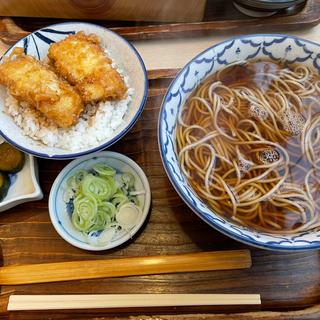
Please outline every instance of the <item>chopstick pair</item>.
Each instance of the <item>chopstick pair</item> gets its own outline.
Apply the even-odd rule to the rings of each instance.
[[[220,270],[241,269],[251,267],[251,261],[250,250],[234,250],[232,251],[206,252],[161,256],[137,257],[105,260],[52,263],[4,267],[0,268],[0,284],[11,285],[86,279],[140,275],[172,273]],[[200,306],[256,306],[261,304],[260,295],[254,294],[112,294],[91,295],[13,295],[9,297],[8,311],[29,310],[79,309],[120,308],[171,307]]]

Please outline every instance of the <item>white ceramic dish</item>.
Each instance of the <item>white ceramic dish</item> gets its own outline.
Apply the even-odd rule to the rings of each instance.
[[[303,231],[292,234],[275,234],[257,231],[247,227],[238,225],[217,214],[212,210],[198,197],[189,184],[180,167],[178,159],[175,141],[175,129],[179,113],[187,98],[200,82],[218,70],[233,62],[260,58],[276,60],[283,59],[289,64],[300,63],[320,72],[320,44],[292,36],[272,34],[258,34],[234,38],[215,45],[202,52],[193,59],[184,67],[171,84],[164,99],[159,115],[158,137],[160,151],[165,169],[171,182],[181,197],[186,203],[197,215],[214,228],[235,239],[248,244],[266,249],[287,251],[320,249],[320,230],[313,230]]]
[[[140,167],[132,160],[126,156],[115,152],[104,151],[99,153],[85,156],[75,160],[68,164],[59,174],[53,184],[50,192],[49,201],[49,211],[51,220],[56,230],[62,238],[71,244],[79,248],[88,250],[97,251],[110,249],[120,245],[127,241],[135,235],[143,224],[148,214],[151,201],[151,196],[150,187],[146,176]],[[120,172],[129,172],[133,174],[135,178],[135,189],[146,191],[137,197],[142,211],[135,226],[129,232],[122,230],[114,235],[114,237],[106,244],[99,246],[90,244],[87,239],[82,233],[76,230],[72,224],[67,208],[67,205],[64,199],[64,195],[66,188],[66,182],[68,178],[80,169],[90,170],[94,163],[103,162]]]
[[[49,26],[45,28],[35,31],[26,37],[20,40],[7,51],[4,56],[8,56],[14,47],[23,47],[26,53],[42,60],[46,58],[49,45],[64,38],[70,34],[80,31],[95,34],[102,39],[102,44],[111,54],[114,58],[118,68],[122,69],[129,79],[130,87],[134,89],[134,93],[123,121],[121,125],[115,130],[110,138],[101,141],[96,145],[84,149],[73,151],[48,146],[42,143],[24,135],[22,131],[14,122],[11,117],[3,112],[4,108],[4,100],[6,96],[6,92],[5,88],[1,86],[0,91],[0,134],[13,145],[27,153],[44,158],[65,159],[77,157],[104,149],[117,141],[127,133],[134,124],[142,112],[147,97],[148,87],[148,81],[145,66],[139,54],[133,46],[125,39],[110,30],[100,26],[88,23],[76,22],[69,22]]]
[[[0,203],[0,213],[22,203],[31,201],[40,200],[44,197],[40,187],[38,183],[38,172],[36,160],[33,156],[25,154],[25,163],[23,169],[19,172],[15,174],[10,174],[11,185],[6,196]],[[4,141],[0,136],[0,144],[4,142]]]

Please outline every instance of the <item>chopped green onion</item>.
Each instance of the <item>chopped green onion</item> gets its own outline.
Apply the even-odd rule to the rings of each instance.
[[[77,188],[84,178],[88,173],[86,170],[82,169],[81,169],[77,171],[67,180],[67,185],[71,187],[72,188]]]
[[[116,184],[113,178],[107,177],[107,179],[105,179],[95,176],[91,174],[88,174],[83,180],[83,181],[81,185],[81,190],[85,195],[92,196],[98,199],[108,201],[113,195],[116,189]]]
[[[95,198],[91,196],[78,195],[74,200],[74,208],[72,216],[72,222],[75,227],[80,231],[88,231],[90,228],[94,223],[94,221],[98,206]]]
[[[105,212],[110,218],[110,219],[114,217],[116,212],[116,208],[113,203],[109,202],[101,202],[98,207],[98,210],[101,211]]]
[[[123,194],[123,192],[118,190],[114,195],[112,200],[111,201],[114,206],[117,207],[117,208],[126,203],[130,201],[129,200],[125,194]]]
[[[93,166],[93,170],[97,173],[102,177],[109,176],[114,177],[116,173],[116,170],[109,166],[104,163],[100,162],[102,163],[98,163]]]
[[[118,221],[119,225],[125,229],[129,230],[133,228],[136,225],[141,214],[141,209],[132,203],[127,203],[120,207],[120,208],[116,215],[117,223]]]
[[[91,226],[89,230],[87,230],[88,232],[95,231],[99,231],[105,229],[106,226],[110,224],[111,220],[111,218],[106,212],[102,210],[98,207],[98,211],[96,213],[93,225]]]
[[[100,245],[112,240],[113,234],[122,230],[129,232],[136,224],[141,211],[137,195],[144,193],[144,191],[135,191],[135,178],[133,174],[128,172],[117,174],[115,169],[102,162],[95,164],[91,170],[87,170],[81,169],[75,172],[67,181],[67,187],[65,191],[65,202],[73,201],[73,209],[71,219],[73,226],[79,231],[83,232],[88,239],[89,243]]]
[[[121,179],[126,189],[130,189],[134,187],[135,179],[134,175],[132,173],[126,172],[128,173],[124,173],[121,175]]]
[[[133,203],[138,206],[139,205],[139,201],[137,197],[135,196],[130,196],[132,195],[128,196],[128,200],[132,203]]]

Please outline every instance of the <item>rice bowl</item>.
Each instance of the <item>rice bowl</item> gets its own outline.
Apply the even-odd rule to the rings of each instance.
[[[96,34],[102,40],[102,44],[112,59],[112,65],[122,77],[128,89],[126,95],[123,100],[101,102],[94,105],[87,105],[77,124],[67,129],[59,128],[45,119],[40,113],[29,107],[27,103],[20,103],[13,97],[8,95],[3,86],[0,90],[0,134],[13,145],[24,151],[40,157],[61,159],[62,158],[73,158],[108,147],[122,137],[133,125],[142,111],[147,95],[147,79],[145,67],[138,53],[129,43],[108,29],[90,24],[84,23],[64,23],[42,29],[21,40],[6,52],[5,56],[9,55],[15,47],[24,47],[28,54],[42,60],[46,58],[49,43],[36,38],[37,34],[48,36],[52,42],[59,41],[69,34],[82,30],[86,33]]]

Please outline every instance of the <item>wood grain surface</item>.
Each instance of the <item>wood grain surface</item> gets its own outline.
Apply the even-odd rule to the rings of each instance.
[[[149,180],[152,192],[152,209],[144,226],[134,238],[120,247],[100,253],[87,252],[69,245],[56,233],[49,219],[47,203],[51,186],[58,173],[69,162],[39,159],[40,183],[45,195],[44,200],[20,205],[5,212],[0,215],[0,242],[2,250],[2,262],[3,266],[31,263],[90,260],[102,260],[115,258],[235,249],[250,249],[252,256],[252,269],[230,270],[164,275],[134,276],[130,277],[15,286],[2,286],[0,297],[0,319],[102,319],[163,320],[186,319],[191,320],[228,319],[247,320],[256,319],[320,319],[320,306],[313,306],[320,301],[320,261],[319,252],[281,253],[250,248],[219,233],[198,218],[181,200],[171,185],[162,166],[157,143],[157,123],[159,108],[166,88],[174,76],[174,72],[159,71],[159,79],[156,72],[149,73],[153,78],[150,82],[149,97],[145,108],[139,120],[129,133],[110,149],[126,154],[142,166]],[[109,294],[124,293],[216,293],[261,294],[263,312],[251,314],[217,315],[209,308],[189,308],[167,309],[120,310],[116,312],[92,310],[75,312],[65,311],[54,312],[6,313],[9,294],[78,294],[82,293]],[[225,308],[219,312],[227,312],[240,311]],[[299,312],[293,310],[308,308]]]
[[[247,270],[231,270],[163,275],[135,276],[131,277],[15,286],[1,286],[0,291],[0,319],[34,320],[40,319],[159,320],[267,320],[320,320],[320,257],[318,251],[299,253],[281,253],[250,248],[219,233],[199,219],[183,202],[172,187],[163,169],[157,144],[157,119],[160,106],[167,87],[178,70],[158,70],[148,72],[150,86],[147,104],[138,122],[125,137],[110,149],[127,155],[140,164],[148,177],[152,192],[152,208],[146,223],[138,234],[130,241],[118,248],[100,253],[87,252],[73,247],[60,238],[52,226],[49,218],[47,203],[51,186],[55,178],[68,161],[58,161],[39,159],[40,181],[45,197],[42,201],[23,204],[0,214],[0,262],[5,266],[32,263],[90,260],[102,260],[118,258],[222,250],[251,249],[253,267]],[[14,294],[84,294],[145,293],[225,293],[262,294],[262,312],[234,313],[241,310],[222,309],[218,315],[211,308],[199,308],[123,310],[116,312],[94,310],[69,312],[65,311],[53,312],[7,313],[6,309],[9,295]],[[298,15],[285,18],[280,16],[269,19],[250,19],[237,13],[230,3],[223,0],[207,1],[216,5],[207,8],[205,22],[198,24],[174,25],[133,27],[132,24],[102,21],[94,21],[108,27],[119,27],[118,31],[130,39],[145,39],[177,36],[181,37],[199,35],[205,33],[213,34],[225,30],[254,30],[254,32],[264,32],[281,27],[282,32],[287,27],[299,30],[304,26],[312,26],[320,21],[320,0],[309,0],[307,8]],[[33,30],[60,21],[44,19],[0,18],[0,55],[12,44]],[[211,17],[218,17],[214,22]],[[230,19],[226,21],[226,14]]]
[[[112,20],[155,21],[182,22],[201,21],[203,17],[206,0],[190,0],[186,1],[176,0],[166,0],[164,5],[163,1],[153,0],[96,0],[92,1],[82,0],[49,0],[28,0],[26,5],[26,0],[2,0],[0,3],[0,16],[45,17],[79,19],[105,19]]]
[[[240,27],[242,32],[260,33],[275,32],[281,27],[282,31],[289,30],[301,30],[301,28],[312,27],[320,22],[320,0],[308,0],[306,5],[293,14],[280,13],[270,17],[264,18],[254,18],[246,16],[238,12],[232,4],[232,1],[218,0],[207,0],[207,4],[203,21],[199,22],[181,23],[166,23],[156,24],[148,22],[125,22],[102,20],[95,20],[94,23],[110,28],[130,40],[138,40],[172,38],[191,37],[207,35],[215,35],[233,31],[238,32]],[[32,31],[57,22],[69,21],[69,20],[22,18],[18,18],[8,19],[0,19],[0,40],[7,45],[11,45]],[[54,6],[50,5],[50,10],[54,10]],[[0,7],[5,4],[1,0]],[[161,1],[154,0],[159,4]],[[180,0],[180,4],[185,2]],[[8,4],[12,2],[7,0]]]
[[[251,258],[249,250],[228,250],[226,251],[220,251],[189,253],[170,255],[127,257],[115,259],[98,260],[64,261],[56,263],[25,264],[21,265],[2,266],[0,269],[0,285],[14,285],[64,281],[95,279],[131,276],[191,272],[239,269],[250,268],[252,264]]]

